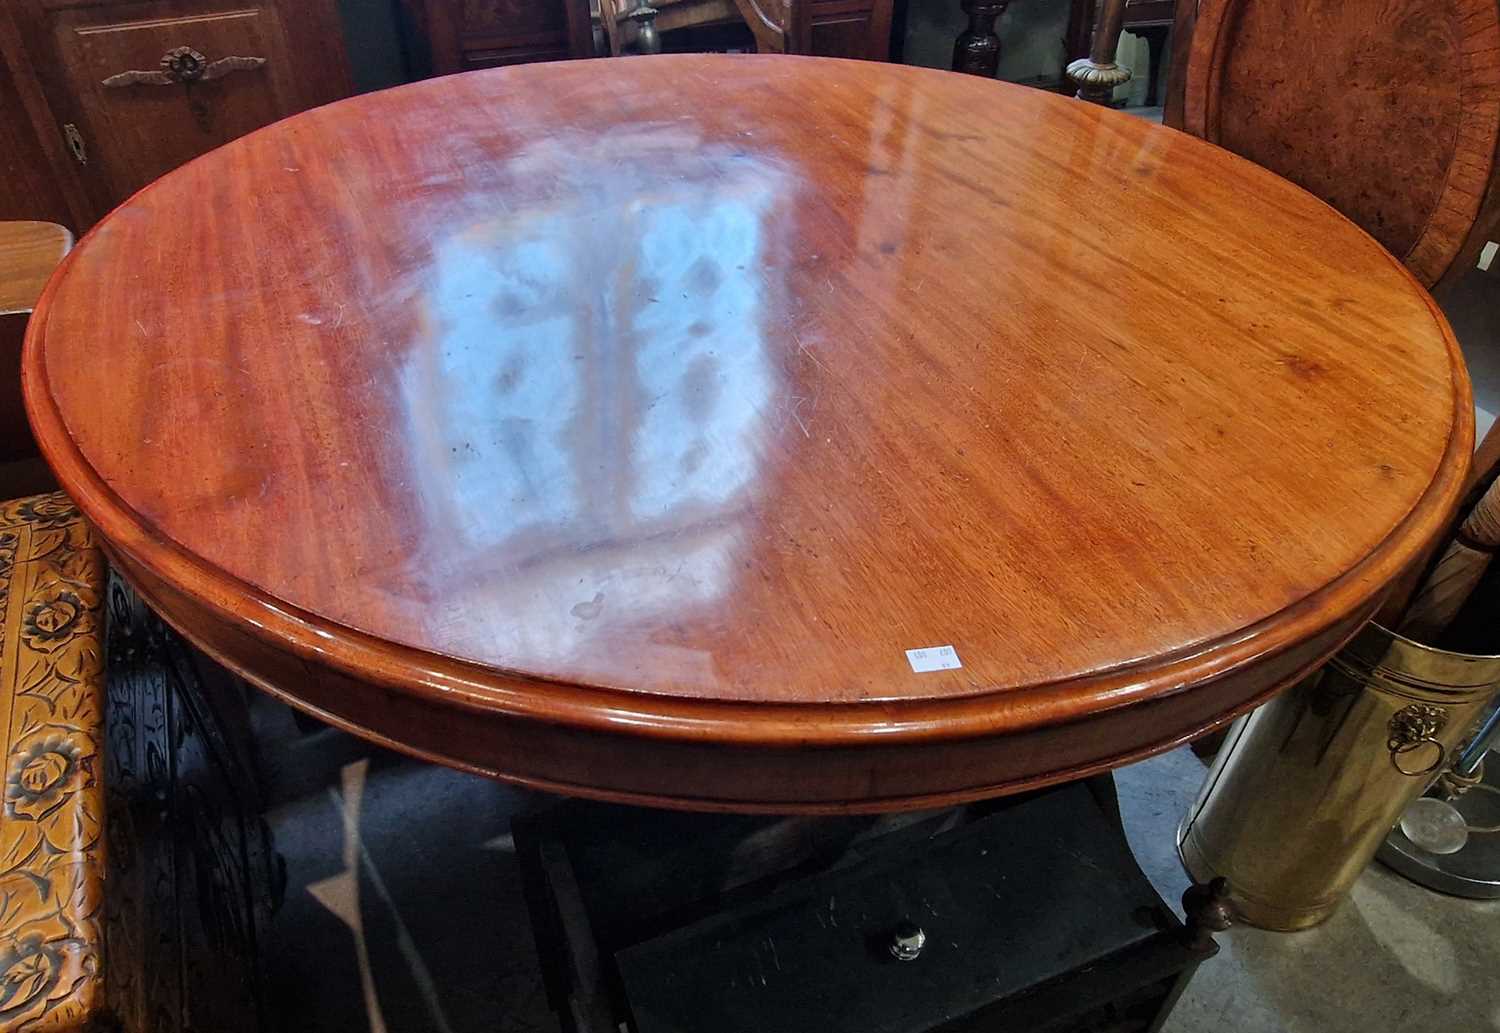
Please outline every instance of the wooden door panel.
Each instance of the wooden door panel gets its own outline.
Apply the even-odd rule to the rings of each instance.
[[[23,220],[43,220],[70,226],[79,224],[58,179],[48,167],[50,157],[25,108],[18,83],[7,62],[0,61],[0,221]],[[55,128],[49,125],[47,129],[56,132]]]
[[[884,60],[888,57],[891,10],[891,0],[810,0],[795,6],[793,12],[796,25],[793,35],[795,53],[874,60]]]
[[[77,101],[91,151],[96,155],[110,195],[119,199],[192,158],[297,109],[294,81],[286,64],[287,42],[275,8],[247,8],[173,17],[154,17],[164,5],[136,5],[137,19],[123,20],[118,9],[60,11],[53,29],[66,91]],[[254,58],[263,63],[241,67],[215,64],[226,58]],[[176,71],[169,71],[163,59],[174,51],[180,56]],[[208,68],[193,82],[194,66]]]

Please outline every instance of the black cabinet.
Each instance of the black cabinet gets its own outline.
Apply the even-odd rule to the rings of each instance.
[[[998,803],[906,816],[810,819],[683,815],[576,802],[516,824],[516,836],[551,1000],[567,1030],[612,1033],[624,1025],[635,1033],[953,1033],[960,1030],[1147,1031],[1157,1027],[1193,969],[1214,951],[1211,938],[1190,936],[1142,874],[1126,846],[1104,782],[1080,783]]]

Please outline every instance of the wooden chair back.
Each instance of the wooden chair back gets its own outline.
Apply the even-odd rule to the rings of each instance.
[[[798,0],[655,0],[650,5],[658,11],[654,24],[657,32],[742,21],[749,27],[756,41],[757,50],[762,53],[799,52],[788,47],[789,32],[793,24],[792,11]],[[620,55],[627,50],[627,39],[622,20],[636,5],[636,0],[600,0],[601,19],[613,54]]]
[[[1470,267],[1500,218],[1494,182],[1500,127],[1500,4],[1495,0],[1361,0],[1183,0],[1177,25],[1192,27],[1184,63],[1172,73],[1181,94],[1168,100],[1166,123],[1227,148],[1305,187],[1360,224],[1430,287],[1450,272]]]

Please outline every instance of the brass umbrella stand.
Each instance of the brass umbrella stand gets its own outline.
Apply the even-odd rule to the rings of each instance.
[[[1179,855],[1197,882],[1213,876],[1227,877],[1243,920],[1260,927],[1290,931],[1327,920],[1369,861],[1378,856],[1419,883],[1460,895],[1500,897],[1500,788],[1484,781],[1483,758],[1500,727],[1493,710],[1500,679],[1500,655],[1474,655],[1428,646],[1451,623],[1500,548],[1500,485],[1497,481],[1470,511],[1408,605],[1396,631],[1371,622],[1323,668],[1236,724],[1178,833]]]

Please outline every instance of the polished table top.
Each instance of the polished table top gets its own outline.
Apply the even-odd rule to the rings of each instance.
[[[89,233],[48,288],[24,358],[29,410],[48,458],[145,595],[190,637],[261,685],[346,727],[425,756],[540,786],[683,806],[823,810],[901,807],[985,795],[1081,774],[1181,741],[1252,705],[1335,649],[1448,517],[1472,446],[1471,396],[1452,335],[1427,296],[1371,239],[1310,195],[1229,154],[1172,130],[1035,90],[929,70],[809,58],[687,56],[528,66],[438,79],[309,111],[231,144],[150,185]],[[954,661],[907,651],[948,645]]]

